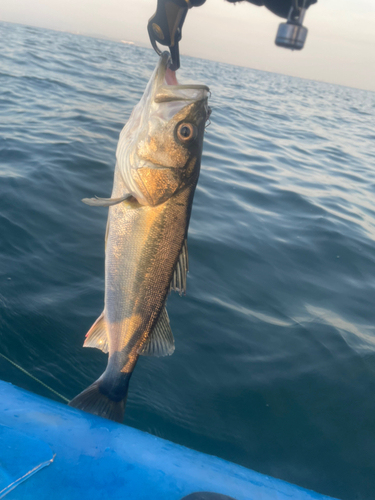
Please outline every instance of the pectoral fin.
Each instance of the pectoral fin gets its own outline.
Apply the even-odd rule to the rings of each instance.
[[[97,348],[101,350],[105,353],[108,353],[109,348],[108,343],[108,336],[107,325],[104,316],[104,310],[103,313],[100,315],[86,335],[86,338],[83,347],[92,347]]]
[[[158,357],[170,355],[174,352],[175,348],[173,335],[170,326],[168,315],[164,306],[157,323],[148,338],[146,342],[138,353],[145,356],[154,356]]]
[[[93,206],[107,207],[115,205],[124,201],[130,197],[131,196],[130,194],[126,194],[125,196],[118,198],[101,198],[97,197],[93,198],[86,198],[82,199],[82,202],[88,205]]]
[[[188,267],[188,256],[187,241],[185,238],[177,263],[172,279],[170,286],[170,290],[178,291],[180,295],[186,294],[186,287]]]

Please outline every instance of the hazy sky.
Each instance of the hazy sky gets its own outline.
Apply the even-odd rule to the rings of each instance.
[[[258,7],[245,2],[234,5],[221,0],[208,0],[202,7],[190,9],[183,28],[183,37],[180,47],[181,53],[250,67],[263,70],[367,89],[375,91],[375,0],[322,0],[308,9],[304,24],[309,30],[305,48],[294,52],[274,46],[274,41],[278,24],[283,21],[263,7]],[[106,36],[148,44],[147,21],[155,11],[157,0],[0,0],[0,20],[80,33]]]

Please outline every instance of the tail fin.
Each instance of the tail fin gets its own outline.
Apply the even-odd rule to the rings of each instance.
[[[126,397],[124,399],[115,401],[100,391],[100,382],[98,380],[86,389],[69,402],[69,406],[71,406],[84,411],[121,423],[123,422],[124,417]]]

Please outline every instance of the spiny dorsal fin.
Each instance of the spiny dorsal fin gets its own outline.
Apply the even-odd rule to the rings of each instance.
[[[101,349],[104,353],[108,353],[109,349],[108,342],[108,335],[106,322],[104,316],[104,311],[98,318],[92,326],[86,335],[86,338],[83,347],[91,347]]]
[[[186,294],[186,287],[188,267],[188,258],[187,239],[185,239],[182,247],[172,279],[170,286],[170,291],[173,290],[179,292],[179,295]]]
[[[158,357],[162,356],[171,355],[175,349],[173,335],[170,326],[168,315],[165,306],[160,315],[157,323],[145,343],[138,353],[145,356],[154,356]]]
[[[82,199],[82,202],[88,205],[93,206],[107,207],[115,205],[124,201],[131,196],[130,194],[126,194],[125,196],[117,198],[101,198],[97,197],[93,198],[86,198]]]

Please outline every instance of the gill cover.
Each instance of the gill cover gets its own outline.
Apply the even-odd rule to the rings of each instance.
[[[191,155],[188,144],[183,144],[184,135],[188,133],[187,129],[180,131],[180,136],[176,136],[175,130],[179,123],[184,117],[188,116],[201,135],[200,142],[203,140],[204,124],[208,115],[207,99],[209,91],[208,87],[203,85],[167,85],[166,76],[170,55],[165,51],[161,56],[141,99],[134,109],[127,123],[121,132],[116,153],[116,167],[124,184],[124,192],[116,194],[123,196],[127,194],[132,195],[141,205],[155,205],[168,199],[181,185],[181,172],[188,164]]]

